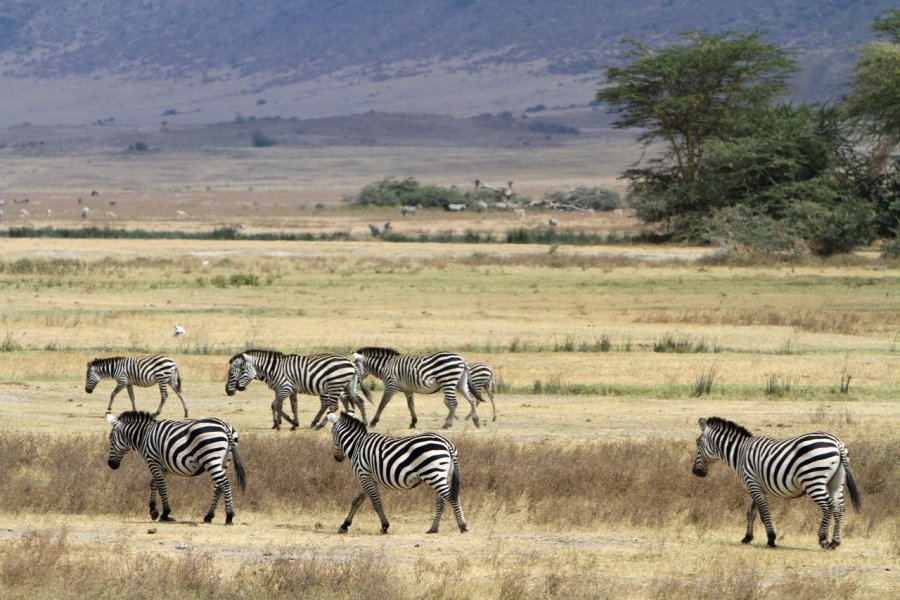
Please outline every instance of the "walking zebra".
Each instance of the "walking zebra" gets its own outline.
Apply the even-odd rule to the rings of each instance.
[[[181,476],[195,476],[205,471],[211,475],[214,485],[212,504],[204,518],[205,523],[211,523],[220,496],[224,494],[226,509],[226,525],[233,525],[234,510],[231,483],[225,471],[228,465],[229,457],[233,458],[238,484],[243,492],[246,486],[245,469],[238,450],[238,435],[228,423],[214,418],[184,421],[157,420],[149,413],[132,411],[123,413],[117,419],[107,412],[107,419],[111,426],[108,466],[114,470],[118,468],[125,453],[132,449],[137,450],[144,458],[151,472],[149,509],[151,520],[172,521],[164,475],[168,472]],[[162,514],[158,513],[156,498],[157,493],[162,503]]]
[[[295,430],[299,425],[297,398],[298,393],[320,396],[320,408],[310,426],[320,428],[326,423],[321,418],[327,409],[337,410],[339,401],[343,402],[345,408],[349,408],[348,397],[357,406],[365,420],[365,408],[362,400],[356,393],[359,377],[353,362],[345,356],[329,354],[303,356],[299,355],[287,355],[277,351],[253,349],[235,355],[230,359],[226,390],[228,396],[234,395],[236,391],[243,391],[253,379],[259,379],[277,394],[272,403],[273,429],[280,429],[282,417],[292,424],[291,430]],[[283,411],[284,398],[290,398],[293,419]]]
[[[697,453],[692,472],[701,478],[708,474],[708,463],[721,459],[734,468],[751,497],[751,503],[747,515],[747,532],[741,543],[749,543],[753,538],[753,527],[757,510],[766,528],[769,547],[775,547],[776,534],[772,524],[765,493],[782,498],[794,498],[807,494],[824,512],[818,534],[820,546],[824,549],[835,549],[841,543],[840,536],[845,509],[843,489],[846,482],[854,508],[859,512],[861,503],[859,494],[850,466],[848,451],[839,439],[828,433],[811,433],[783,439],[754,436],[745,428],[722,418],[699,419],[701,434],[697,440]],[[834,520],[833,539],[828,543],[829,525],[833,516]]]
[[[384,393],[370,425],[374,427],[379,420],[382,412],[395,393],[400,391],[405,394],[411,417],[410,428],[415,428],[417,421],[413,398],[414,393],[435,393],[441,390],[449,413],[443,428],[451,428],[458,403],[456,393],[457,389],[461,390],[471,406],[471,416],[476,427],[480,427],[480,419],[476,412],[477,401],[482,400],[477,391],[472,389],[469,383],[466,360],[455,352],[440,352],[429,355],[403,355],[391,348],[367,347],[352,353],[358,368],[361,383],[370,373],[384,382]],[[363,385],[363,392],[370,398],[368,391]]]
[[[492,405],[492,421],[496,421],[496,409],[494,400],[495,384],[495,379],[493,370],[487,365],[483,363],[469,363],[468,368],[468,380],[470,389],[476,390],[480,396],[482,391],[486,393]],[[471,418],[474,413],[470,412],[466,419]],[[478,400],[483,403],[483,398]]]
[[[468,530],[459,498],[460,484],[460,474],[457,450],[451,442],[440,435],[429,433],[399,438],[368,432],[364,423],[356,419],[352,413],[342,413],[340,417],[330,411],[326,417],[333,425],[332,429],[334,457],[339,462],[348,456],[362,489],[352,501],[350,512],[338,530],[346,534],[356,512],[365,498],[369,497],[380,519],[382,535],[388,533],[389,523],[383,508],[377,486],[379,484],[391,489],[401,490],[414,488],[424,481],[435,491],[437,497],[434,520],[427,533],[437,533],[446,502],[452,505],[461,534]]]
[[[116,386],[111,394],[107,412],[111,412],[114,399],[123,388],[127,388],[133,410],[136,410],[133,386],[147,387],[158,385],[160,389],[161,399],[159,406],[153,416],[159,416],[167,398],[166,384],[173,389],[181,401],[184,411],[184,417],[188,419],[188,409],[181,391],[181,379],[178,367],[174,359],[164,355],[141,357],[121,357],[97,358],[87,363],[85,391],[90,395],[102,378],[111,378],[116,380]]]

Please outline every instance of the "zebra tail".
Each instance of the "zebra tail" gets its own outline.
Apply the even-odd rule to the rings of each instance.
[[[173,388],[180,394],[182,390],[182,379],[178,367],[176,366],[174,371],[173,384]]]
[[[849,461],[849,456],[845,448],[841,455],[841,459],[845,472],[845,479],[853,507],[856,512],[860,512],[862,504],[861,497],[852,472]]]
[[[238,486],[240,487],[241,492],[245,492],[246,488],[246,471],[238,449],[238,447],[236,439],[232,446],[231,452],[232,454]]]
[[[476,399],[476,404],[484,402],[484,400],[480,393],[476,388],[471,385],[470,380],[468,376],[468,365],[466,364],[462,372],[461,377],[460,386],[464,386],[464,389],[468,390],[469,394]]]
[[[450,484],[450,496],[453,502],[458,502],[460,490],[460,472],[459,465],[456,459],[454,457],[452,472],[452,478]]]

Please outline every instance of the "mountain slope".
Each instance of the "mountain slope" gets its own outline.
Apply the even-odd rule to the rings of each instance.
[[[631,3],[591,0],[437,0],[425,3],[414,0],[275,1],[269,0],[84,0],[75,4],[69,0],[7,0],[0,8],[0,84],[4,96],[3,125],[21,122],[88,122],[113,118],[119,122],[154,123],[166,112],[174,120],[208,122],[239,114],[315,117],[374,109],[475,115],[487,111],[520,110],[532,104],[588,103],[605,66],[620,62],[623,38],[633,38],[655,46],[674,42],[678,33],[689,29],[765,31],[770,42],[794,51],[805,71],[795,80],[799,98],[820,99],[838,96],[854,61],[853,48],[872,39],[870,21],[894,2],[874,0],[775,1],[754,3],[730,0],[639,0]]]

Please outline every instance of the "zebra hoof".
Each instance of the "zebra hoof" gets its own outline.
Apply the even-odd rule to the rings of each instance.
[[[438,533],[438,529],[436,528],[431,528],[425,533],[428,534],[436,534]]]
[[[280,430],[280,424],[278,423],[274,423],[272,427],[273,430]]]
[[[831,543],[824,547],[825,549],[830,550],[834,550],[838,548],[836,547],[840,546],[840,541],[832,541]]]
[[[464,534],[468,532],[468,528],[466,525],[462,525],[461,527],[460,525],[460,533],[463,534]]]
[[[159,516],[159,512],[154,509],[150,511],[150,516],[153,521],[157,520]]]
[[[388,526],[384,526],[381,531],[382,535],[387,535],[388,533]]]
[[[340,526],[338,532],[340,534],[345,534],[348,532],[348,528],[344,526]]]
[[[164,514],[160,516],[159,520],[162,522],[173,522],[176,520],[167,514]]]
[[[742,544],[748,544],[753,540],[753,536],[751,535],[746,535],[741,541]]]
[[[209,513],[203,518],[203,522],[207,524],[211,523],[213,521],[214,515],[213,513]]]
[[[234,515],[232,514],[227,514],[225,524],[227,526],[233,526],[233,519]]]

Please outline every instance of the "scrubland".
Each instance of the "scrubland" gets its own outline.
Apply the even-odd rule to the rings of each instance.
[[[277,598],[533,598],[755,598],[888,597],[900,587],[898,348],[900,283],[896,265],[868,255],[824,261],[724,258],[707,249],[436,244],[395,244],[361,238],[350,242],[261,242],[5,239],[0,250],[0,476],[0,588],[4,597],[150,598],[159,596]],[[434,503],[428,489],[383,494],[392,534],[381,537],[372,506],[363,505],[346,537],[335,533],[357,488],[349,467],[331,459],[329,430],[269,430],[271,393],[259,381],[232,398],[223,394],[227,360],[242,348],[261,347],[299,353],[348,352],[363,345],[382,345],[413,353],[448,348],[495,367],[499,381],[497,422],[490,422],[490,405],[480,404],[483,428],[461,419],[446,434],[460,447],[463,504],[472,532],[461,536],[448,516],[439,535],[426,536]],[[180,363],[191,416],[219,416],[237,427],[248,472],[248,490],[235,496],[236,526],[224,527],[224,506],[212,525],[199,524],[212,494],[208,477],[169,481],[175,523],[153,523],[147,509],[149,474],[139,455],[128,456],[119,472],[106,467],[108,380],[89,396],[83,391],[85,362],[99,356],[167,352]],[[771,502],[781,548],[767,550],[760,523],[755,544],[741,545],[749,499],[731,470],[720,464],[703,481],[690,475],[698,417],[715,415],[733,419],[757,434],[779,436],[826,429],[847,443],[863,499],[862,513],[847,512],[842,547],[825,553],[815,543],[819,512],[808,499]],[[420,429],[435,430],[447,414],[439,397],[416,396]],[[408,412],[401,396],[388,406],[377,431],[407,434]],[[342,228],[341,214],[359,226],[383,217],[336,210],[314,228]],[[159,391],[138,388],[138,409],[155,410]],[[301,424],[309,423],[319,400],[300,396]],[[475,215],[452,225],[433,214],[434,227],[476,227]],[[178,419],[181,406],[172,394],[162,416]],[[477,226],[504,228],[509,215],[495,216]],[[131,408],[124,391],[115,399],[114,412]],[[173,337],[173,324],[183,323],[188,336]]]

